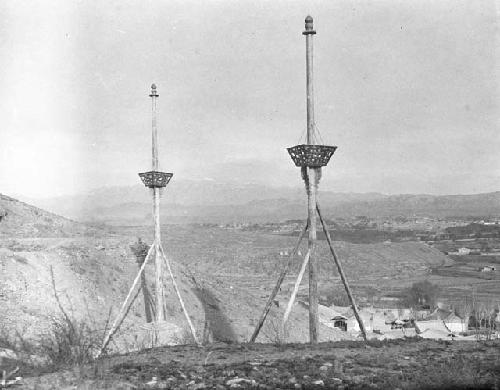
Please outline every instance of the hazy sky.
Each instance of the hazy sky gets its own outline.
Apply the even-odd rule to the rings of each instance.
[[[500,190],[499,28],[500,10],[494,1],[390,1],[226,1],[13,1],[0,2],[0,193],[40,197],[81,192],[97,187],[138,183],[137,172],[150,169],[150,84],[155,81],[159,91],[160,163],[164,170],[174,172],[174,180],[211,178],[219,180],[253,181],[277,185],[301,185],[299,173],[284,149],[297,143],[305,130],[305,66],[304,17],[310,13],[314,18],[316,122],[325,143],[339,146],[329,166],[324,170],[321,188],[339,191],[399,193],[470,193]]]

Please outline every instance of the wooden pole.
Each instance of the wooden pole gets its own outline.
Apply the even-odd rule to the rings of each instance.
[[[160,252],[161,235],[160,226],[160,189],[156,186],[153,190],[153,208],[154,230],[155,263],[156,315],[156,323],[165,320],[164,293],[164,288],[163,265]],[[155,84],[153,84],[150,96],[152,99],[152,171],[159,171],[157,122],[157,99],[159,95],[157,93]]]
[[[258,323],[251,337],[250,342],[254,343],[264,323],[273,302],[280,289],[282,283],[292,264],[293,260],[297,253],[300,246],[302,240],[308,228],[308,223],[306,223],[299,236],[296,244],[285,265],[280,274],[277,282],[270,296],[262,313]]]
[[[153,320],[152,311],[151,299],[149,291],[147,287],[146,274],[145,270],[141,275],[141,289],[143,293],[144,304],[145,308],[146,322],[150,324]],[[149,249],[147,245],[142,242],[141,238],[138,238],[138,241],[134,245],[130,246],[132,251],[136,257],[136,261],[138,265],[139,269],[144,261],[146,256]]]
[[[310,254],[309,265],[309,323],[310,343],[318,343],[319,322],[318,307],[318,293],[317,270],[317,265],[313,255],[316,239],[316,214],[315,209],[316,203],[317,177],[317,168],[307,167],[307,179],[306,183],[308,199],[308,215],[309,225],[308,252]],[[305,20],[305,30],[303,33],[306,37],[306,79],[307,101],[307,144],[310,145],[314,144],[314,111],[313,76],[313,36],[315,32],[313,28],[313,17],[307,16]]]
[[[167,267],[168,272],[171,278],[174,289],[176,293],[185,316],[191,331],[193,338],[197,345],[201,346],[201,344],[197,337],[196,332],[189,315],[187,311],[181,295],[179,290],[170,265],[170,262],[166,256],[160,244],[161,254],[164,260]]]
[[[353,296],[350,289],[347,279],[343,271],[341,263],[333,247],[333,244],[328,230],[326,224],[323,219],[318,202],[316,205],[316,209],[326,237],[328,244],[339,274],[343,283],[350,302],[361,331],[363,337],[366,342],[367,340],[367,336],[365,327],[358,310]]]
[[[283,318],[283,329],[284,329],[290,313],[292,309],[301,282],[307,266],[310,260],[311,252],[309,248],[304,258],[302,265],[295,283],[293,291],[286,309]]]
[[[157,93],[155,84],[152,84],[151,89],[151,94],[149,95],[152,99],[152,165],[153,171],[158,171],[159,166],[158,149],[157,121],[157,99],[159,96]]]
[[[147,287],[146,277],[145,272],[142,272],[141,277],[141,287],[143,292],[143,296],[145,308],[146,321],[147,323],[151,323],[153,319],[152,316],[150,301],[151,301],[149,294],[149,291]]]

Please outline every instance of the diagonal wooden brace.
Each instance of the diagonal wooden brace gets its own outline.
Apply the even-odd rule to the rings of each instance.
[[[124,313],[128,312],[127,308],[131,297],[133,292],[139,281],[147,263],[155,246],[154,242],[150,247],[148,251],[147,255],[139,270],[137,275],[128,293],[126,298],[123,303],[117,316],[104,340],[101,348],[96,357],[96,358],[100,357],[108,345],[111,340],[113,336],[118,330],[122,323],[125,317]]]
[[[185,306],[179,290],[174,276],[171,267],[170,262],[166,256],[162,247],[160,243],[159,249],[160,247],[160,252],[164,260],[166,265],[173,284],[174,289],[176,293],[185,316],[191,331],[194,340],[198,346],[202,345],[197,337],[196,332]]]
[[[345,289],[351,304],[353,310],[361,331],[363,337],[366,342],[367,340],[367,336],[365,327],[361,318],[355,302],[354,298],[352,294],[346,277],[343,271],[342,266],[334,249],[330,235],[326,225],[322,217],[320,209],[318,202],[316,202],[316,209],[326,237],[334,262],[337,267],[338,272],[344,285]]]
[[[283,328],[285,328],[286,323],[290,314],[292,308],[299,288],[308,263],[311,255],[311,250],[309,249],[306,254],[305,256],[299,273],[291,296],[283,317]]]
[[[293,250],[289,256],[287,261],[279,276],[279,277],[275,286],[269,297],[258,323],[250,339],[250,343],[254,343],[261,329],[270,310],[272,304],[275,298],[278,293],[283,282],[288,272],[291,267],[293,260],[297,253],[300,246],[302,240],[308,228],[308,223],[307,221],[299,236],[295,246]]]

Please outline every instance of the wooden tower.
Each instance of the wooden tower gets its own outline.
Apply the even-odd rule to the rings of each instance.
[[[154,248],[152,254],[155,260],[155,293],[156,311],[155,322],[158,323],[165,320],[164,289],[164,270],[161,249],[160,207],[160,189],[166,187],[173,175],[172,173],[159,172],[158,140],[157,121],[157,101],[158,97],[156,85],[152,83],[150,96],[152,100],[152,170],[144,173],[138,173],[144,185],[152,190],[152,210],[154,229],[154,240],[152,246]]]
[[[118,330],[126,316],[133,301],[137,295],[133,296],[136,287],[143,288],[146,282],[139,284],[140,279],[144,280],[143,276],[146,265],[151,258],[154,258],[155,270],[155,282],[154,321],[144,326],[145,329],[151,332],[152,340],[152,345],[157,345],[160,331],[166,320],[165,299],[165,268],[169,275],[178,299],[194,340],[199,345],[200,343],[197,337],[195,330],[185,306],[174,276],[172,272],[170,261],[165,254],[161,241],[160,204],[160,190],[166,186],[174,174],[159,171],[158,140],[157,117],[157,102],[158,96],[156,84],[152,84],[150,96],[152,100],[152,170],[146,172],[138,173],[144,185],[152,190],[152,209],[154,232],[153,244],[149,248],[144,260],[126,298],[122,305],[118,315],[105,338],[99,356],[104,351],[114,335]]]
[[[303,237],[308,233],[308,242],[307,251],[302,263],[293,291],[283,317],[283,328],[285,326],[291,311],[301,282],[307,267],[308,268],[309,284],[309,331],[311,343],[317,343],[319,334],[318,297],[318,281],[317,260],[314,255],[314,251],[317,237],[316,230],[318,216],[329,245],[332,256],[349,298],[364,338],[366,341],[366,332],[340,262],[333,247],[327,227],[322,217],[317,199],[318,184],[321,178],[321,168],[326,166],[337,148],[336,146],[320,145],[316,143],[316,127],[314,117],[313,59],[313,37],[316,33],[313,27],[313,20],[311,16],[307,16],[305,20],[305,30],[302,34],[306,36],[306,93],[307,115],[307,129],[306,144],[297,145],[287,149],[295,165],[301,169],[301,174],[304,181],[308,200],[308,216],[307,221],[300,235],[296,245],[278,279],[277,283],[270,296],[250,341],[254,342],[257,337],[274,300],[298,250]]]

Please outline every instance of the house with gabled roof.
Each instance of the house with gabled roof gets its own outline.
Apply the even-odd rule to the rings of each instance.
[[[451,332],[455,333],[459,333],[466,332],[468,328],[468,321],[466,321],[454,313],[452,311],[444,320],[444,322],[446,326]]]

